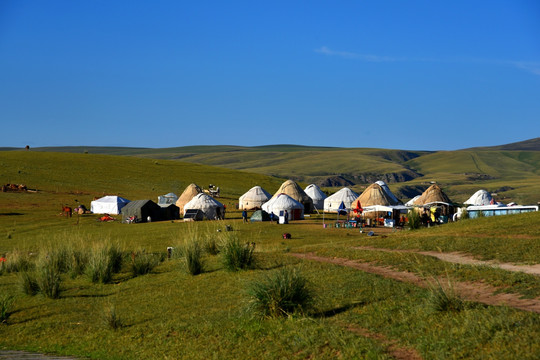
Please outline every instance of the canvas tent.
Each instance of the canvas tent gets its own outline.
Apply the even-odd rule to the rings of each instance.
[[[209,195],[204,193],[199,193],[191,200],[184,206],[184,215],[187,210],[201,210],[206,218],[211,220],[218,219],[223,219],[225,215],[225,208],[223,204],[213,198]]]
[[[274,197],[281,194],[285,194],[289,196],[293,199],[302,204],[306,213],[310,213],[313,212],[313,201],[304,191],[297,183],[291,180],[286,180],[281,186],[275,194]]]
[[[417,195],[414,197],[405,204],[405,206],[410,207],[411,207],[415,204],[413,203],[422,195]]]
[[[262,210],[258,210],[254,212],[250,218],[250,221],[252,222],[267,221],[271,221],[270,216],[266,211]]]
[[[262,205],[262,209],[268,213],[272,213],[277,216],[279,216],[281,212],[287,210],[289,216],[289,220],[297,220],[304,219],[304,206],[299,202],[286,194],[278,194],[273,197],[269,201]]]
[[[188,185],[176,202],[176,206],[180,209],[180,213],[184,214],[184,206],[190,201],[198,194],[203,193],[202,189],[197,185],[193,183],[189,185]]]
[[[130,217],[137,220],[133,222],[139,222],[158,221],[162,220],[161,206],[159,206],[151,200],[136,200],[130,202],[122,208],[121,212],[122,216],[122,222],[127,222]]]
[[[177,202],[178,198],[178,197],[176,194],[172,193],[168,193],[168,194],[160,196],[158,196],[158,205],[164,207],[166,207],[171,204],[175,204]]]
[[[131,201],[118,196],[106,196],[99,199],[95,200],[91,202],[91,212],[97,214],[113,214],[117,215],[120,214],[122,208]]]
[[[337,212],[339,207],[342,202],[345,208],[346,209],[351,209],[351,204],[358,198],[358,194],[346,187],[345,187],[328,197],[324,201],[324,212]]]
[[[469,199],[464,202],[464,204],[469,205],[477,206],[488,205],[493,205],[493,200],[491,195],[488,191],[484,190],[479,190],[473,194]]]
[[[161,211],[161,215],[163,220],[176,220],[180,219],[180,215],[179,208],[174,204],[171,204],[167,205],[160,205]]]
[[[316,185],[315,184],[311,184],[306,187],[305,192],[308,196],[312,199],[314,208],[318,210],[322,210],[324,207],[324,201],[327,197],[325,193]]]
[[[244,210],[251,210],[260,209],[262,205],[270,199],[273,196],[270,194],[260,186],[255,186],[249,190],[239,198],[239,209]]]

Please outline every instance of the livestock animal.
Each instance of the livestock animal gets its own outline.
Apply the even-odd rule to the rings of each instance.
[[[72,217],[72,208],[68,206],[63,206],[62,211],[62,216],[71,217]]]

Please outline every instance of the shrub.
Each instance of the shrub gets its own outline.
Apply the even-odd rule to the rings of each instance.
[[[200,274],[204,272],[204,263],[202,253],[202,249],[200,245],[197,241],[190,241],[184,246],[184,250],[183,252],[185,265],[188,272],[192,275],[196,275]]]
[[[421,219],[420,215],[417,211],[413,209],[408,211],[408,225],[409,229],[413,230],[418,229],[421,227]]]
[[[288,316],[293,313],[306,310],[311,306],[313,298],[306,279],[298,273],[296,269],[283,268],[266,277],[264,280],[252,283],[247,293],[251,296],[251,307],[260,314],[271,317]]]
[[[242,243],[236,235],[228,235],[223,242],[221,248],[222,261],[225,268],[231,271],[236,271],[252,267],[254,260],[255,243]]]
[[[133,252],[131,259],[131,270],[133,277],[147,274],[153,270],[160,262],[160,255],[149,254],[144,252],[139,252],[137,253]]]
[[[454,289],[450,280],[448,280],[448,284],[444,288],[438,279],[433,282],[429,283],[429,305],[432,310],[436,312],[442,312],[453,311],[458,312],[464,309],[464,302]]]
[[[32,296],[36,295],[40,290],[39,284],[35,272],[28,272],[24,271],[19,274],[19,287],[24,294]]]
[[[0,294],[0,323],[5,323],[11,314],[11,309],[14,301],[14,297],[10,295],[6,294],[2,294],[1,296]]]

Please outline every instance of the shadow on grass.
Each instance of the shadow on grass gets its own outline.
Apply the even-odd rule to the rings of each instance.
[[[318,318],[327,318],[332,317],[347,311],[355,308],[358,307],[364,306],[368,304],[368,302],[357,302],[349,304],[348,304],[332,309],[313,313],[311,317]]]
[[[11,212],[7,213],[0,213],[0,216],[16,216],[25,215],[22,213]]]

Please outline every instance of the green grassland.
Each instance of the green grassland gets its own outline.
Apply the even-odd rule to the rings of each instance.
[[[73,276],[63,275],[59,299],[24,295],[19,289],[20,273],[0,274],[0,295],[14,295],[10,317],[0,327],[0,348],[29,350],[99,359],[251,359],[256,357],[266,359],[380,359],[393,358],[391,344],[414,350],[424,358],[535,359],[540,356],[540,315],[507,307],[469,303],[460,311],[434,311],[430,304],[431,290],[341,266],[313,262],[292,257],[291,253],[313,252],[320,255],[356,259],[428,276],[448,274],[456,281],[486,282],[504,291],[537,298],[540,294],[539,277],[480,266],[448,264],[428,256],[356,250],[359,245],[385,248],[460,251],[485,259],[531,264],[540,263],[540,213],[476,219],[414,231],[385,232],[375,228],[376,236],[370,237],[356,229],[322,228],[322,216],[316,215],[283,226],[272,223],[242,223],[239,212],[233,209],[238,197],[255,184],[274,192],[283,180],[258,174],[177,161],[124,156],[17,151],[0,153],[0,180],[4,183],[24,183],[37,193],[0,193],[0,254],[9,259],[16,253],[32,253],[33,258],[50,249],[75,244],[86,249],[97,243],[118,243],[126,255],[124,266],[109,284],[93,284],[85,275]],[[229,204],[226,220],[189,223],[168,221],[134,225],[98,222],[93,214],[70,218],[59,216],[61,204],[76,205],[75,199],[87,205],[94,196],[117,194],[132,200],[150,198],[172,191],[179,194],[191,181],[203,186],[212,183],[221,187],[223,201]],[[206,271],[196,276],[188,275],[179,257],[164,260],[147,275],[133,277],[129,270],[130,253],[140,251],[164,254],[170,245],[178,249],[188,240],[203,241],[211,237],[220,242],[227,235],[237,236],[244,242],[256,242],[255,265],[252,269],[235,272],[226,271],[218,255],[204,254]],[[261,318],[250,309],[249,285],[284,268],[297,269],[307,280],[314,297],[313,308],[282,318]],[[124,325],[115,330],[104,322],[112,307]],[[283,241],[282,232],[292,233],[292,239]],[[333,222],[333,215],[326,215],[325,222]],[[225,231],[228,224],[233,232]]]

